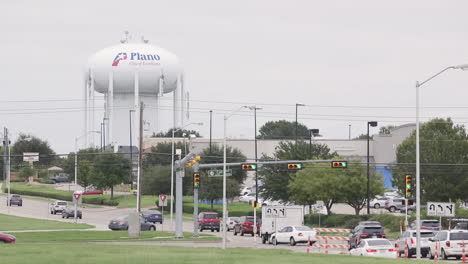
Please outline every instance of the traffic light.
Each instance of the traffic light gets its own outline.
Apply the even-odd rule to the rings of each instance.
[[[410,175],[406,175],[405,178],[405,196],[406,198],[410,198],[414,197],[412,195],[412,176]]]
[[[254,200],[252,202],[251,200],[251,205],[253,208],[257,208],[258,204],[258,202]]]
[[[348,161],[332,161],[331,163],[331,167],[334,168],[347,168],[348,163],[346,162]]]
[[[200,187],[200,173],[196,172],[194,173],[193,174],[193,180],[194,188],[197,189]]]
[[[289,163],[287,164],[288,170],[299,170],[303,169],[303,164],[301,163]]]
[[[242,164],[242,170],[256,170],[257,166],[256,164]]]
[[[191,167],[196,163],[201,160],[201,157],[198,155],[196,156],[186,164],[186,167]]]

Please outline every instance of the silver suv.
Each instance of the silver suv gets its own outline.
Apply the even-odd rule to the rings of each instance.
[[[401,209],[402,208],[404,208],[404,198],[402,197],[395,197],[393,198],[389,198],[385,203],[385,209],[389,210],[390,212],[394,212]]]

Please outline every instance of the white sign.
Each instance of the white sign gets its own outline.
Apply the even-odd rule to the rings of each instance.
[[[74,203],[76,203],[81,204],[82,202],[82,193],[81,191],[77,191],[73,193],[72,198]]]
[[[163,194],[159,195],[159,206],[167,206],[167,196],[166,194]]]
[[[286,216],[286,209],[283,207],[277,207],[275,208],[268,208],[266,211],[266,217],[270,217],[285,218]]]
[[[23,161],[28,161],[32,162],[39,161],[39,153],[35,153],[25,152],[23,154]]]
[[[455,215],[455,204],[453,203],[444,203],[428,202],[427,205],[427,215],[430,216],[435,216],[454,217]]]

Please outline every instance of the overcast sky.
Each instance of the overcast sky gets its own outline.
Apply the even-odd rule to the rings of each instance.
[[[203,127],[198,128],[203,136],[209,137],[209,109],[213,110],[213,136],[220,139],[223,134],[223,115],[245,105],[257,105],[263,108],[257,115],[258,127],[267,121],[284,119],[294,121],[296,102],[307,105],[299,108],[298,120],[310,128],[318,128],[326,138],[348,138],[348,128],[351,124],[351,137],[366,133],[366,121],[379,121],[379,125],[399,125],[415,121],[415,82],[423,80],[448,66],[468,63],[468,1],[395,0],[391,1],[331,1],[275,1],[269,0],[199,1],[47,1],[4,0],[0,2],[1,17],[0,48],[2,52],[0,63],[1,96],[0,101],[0,125],[8,127],[15,137],[20,132],[30,133],[48,141],[57,153],[73,152],[75,137],[82,135],[83,117],[82,104],[83,70],[89,56],[106,47],[118,44],[125,29],[136,35],[143,35],[152,43],[176,54],[182,62],[191,99],[191,121],[206,123]],[[422,116],[426,118],[451,116],[458,124],[468,123],[468,71],[451,70],[424,86],[421,92]],[[253,138],[253,112],[243,111],[228,120],[228,137]]]

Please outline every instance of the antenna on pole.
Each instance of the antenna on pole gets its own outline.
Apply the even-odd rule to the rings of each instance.
[[[129,37],[129,31],[125,30],[124,33],[125,35],[123,40],[122,38],[120,42],[123,43],[128,43]]]

